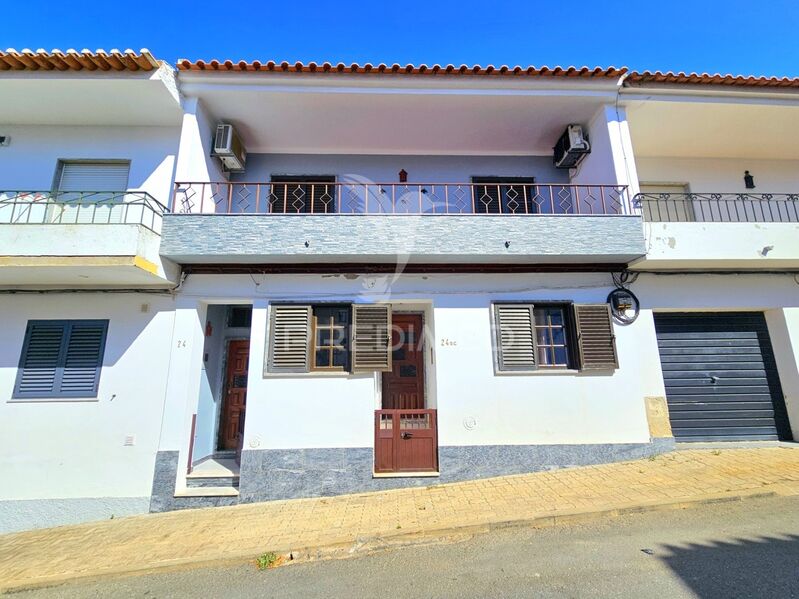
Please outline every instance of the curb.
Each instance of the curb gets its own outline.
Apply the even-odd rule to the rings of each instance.
[[[528,518],[444,527],[440,528],[411,530],[371,537],[361,537],[318,545],[299,547],[263,548],[286,558],[285,565],[332,559],[345,559],[350,557],[363,556],[398,547],[465,540],[476,535],[498,530],[521,528],[541,528],[584,523],[626,515],[686,509],[706,505],[727,503],[792,495],[775,491],[750,491],[710,495],[695,499],[623,504],[615,508],[600,510],[544,513]],[[86,583],[137,575],[166,573],[208,567],[221,567],[242,565],[253,561],[256,556],[249,552],[238,554],[228,554],[217,558],[196,560],[188,558],[141,567],[89,574],[57,575],[45,580],[17,583],[4,587],[0,585],[0,594],[4,595],[20,591],[62,586],[75,582]]]

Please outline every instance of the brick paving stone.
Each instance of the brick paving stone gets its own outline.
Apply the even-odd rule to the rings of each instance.
[[[781,446],[714,450],[681,450],[650,459],[597,466],[567,469],[409,489],[192,510],[139,516],[0,536],[0,589],[60,581],[75,577],[129,572],[197,561],[252,558],[266,551],[285,551],[343,543],[353,543],[358,539],[448,529],[578,511],[590,512],[679,500],[692,501],[715,495],[756,491],[799,494],[799,448]]]

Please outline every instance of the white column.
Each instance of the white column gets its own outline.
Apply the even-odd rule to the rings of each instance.
[[[176,308],[165,397],[165,404],[160,436],[159,451],[179,451],[177,486],[178,491],[185,485],[185,475],[188,463],[189,447],[194,442],[191,438],[191,422],[198,404],[204,344],[204,326],[208,306],[196,300],[178,299]]]
[[[791,431],[795,440],[799,440],[799,306],[769,310],[765,313],[770,337],[777,365],[780,382],[785,400]]]
[[[198,99],[194,98],[184,100],[184,113],[181,131],[179,148],[175,172],[175,183],[226,181],[227,177],[217,159],[211,157],[212,143],[216,122]],[[194,200],[188,208],[193,212],[213,212],[214,204],[206,200],[202,202]],[[173,211],[180,211],[184,208],[181,204],[184,197],[177,193],[176,200],[179,205],[173,206]]]
[[[589,141],[591,145],[591,152],[571,174],[571,183],[589,185],[604,184],[627,185],[630,199],[639,192],[638,178],[626,112],[625,108],[612,105],[605,105],[597,111],[588,126]]]

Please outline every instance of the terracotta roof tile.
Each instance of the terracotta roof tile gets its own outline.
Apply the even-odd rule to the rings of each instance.
[[[143,49],[138,53],[128,49],[123,52],[114,49],[109,52],[100,49],[94,52],[85,49],[79,52],[73,49],[63,52],[57,49],[48,52],[42,49],[35,50],[25,49],[19,52],[12,48],[5,51],[0,51],[0,71],[107,71],[111,72],[132,71],[151,71],[158,68],[160,64],[147,49]]]
[[[631,72],[626,79],[625,84],[680,84],[717,85],[739,87],[795,88],[799,87],[799,78],[731,75],[700,73],[702,74],[679,72],[645,71],[641,72]]]
[[[515,76],[583,77],[594,78],[615,78],[628,71],[625,67],[592,68],[586,67],[556,67],[473,65],[446,65],[380,64],[374,65],[370,63],[360,64],[301,62],[250,61],[212,60],[208,61],[198,60],[179,59],[177,65],[180,71],[252,72],[297,73],[387,74],[410,75]]]

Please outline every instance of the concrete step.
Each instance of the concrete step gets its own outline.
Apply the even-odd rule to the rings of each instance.
[[[190,488],[228,487],[233,488],[238,488],[239,484],[239,475],[225,476],[197,475],[191,474],[187,476],[187,487]]]

